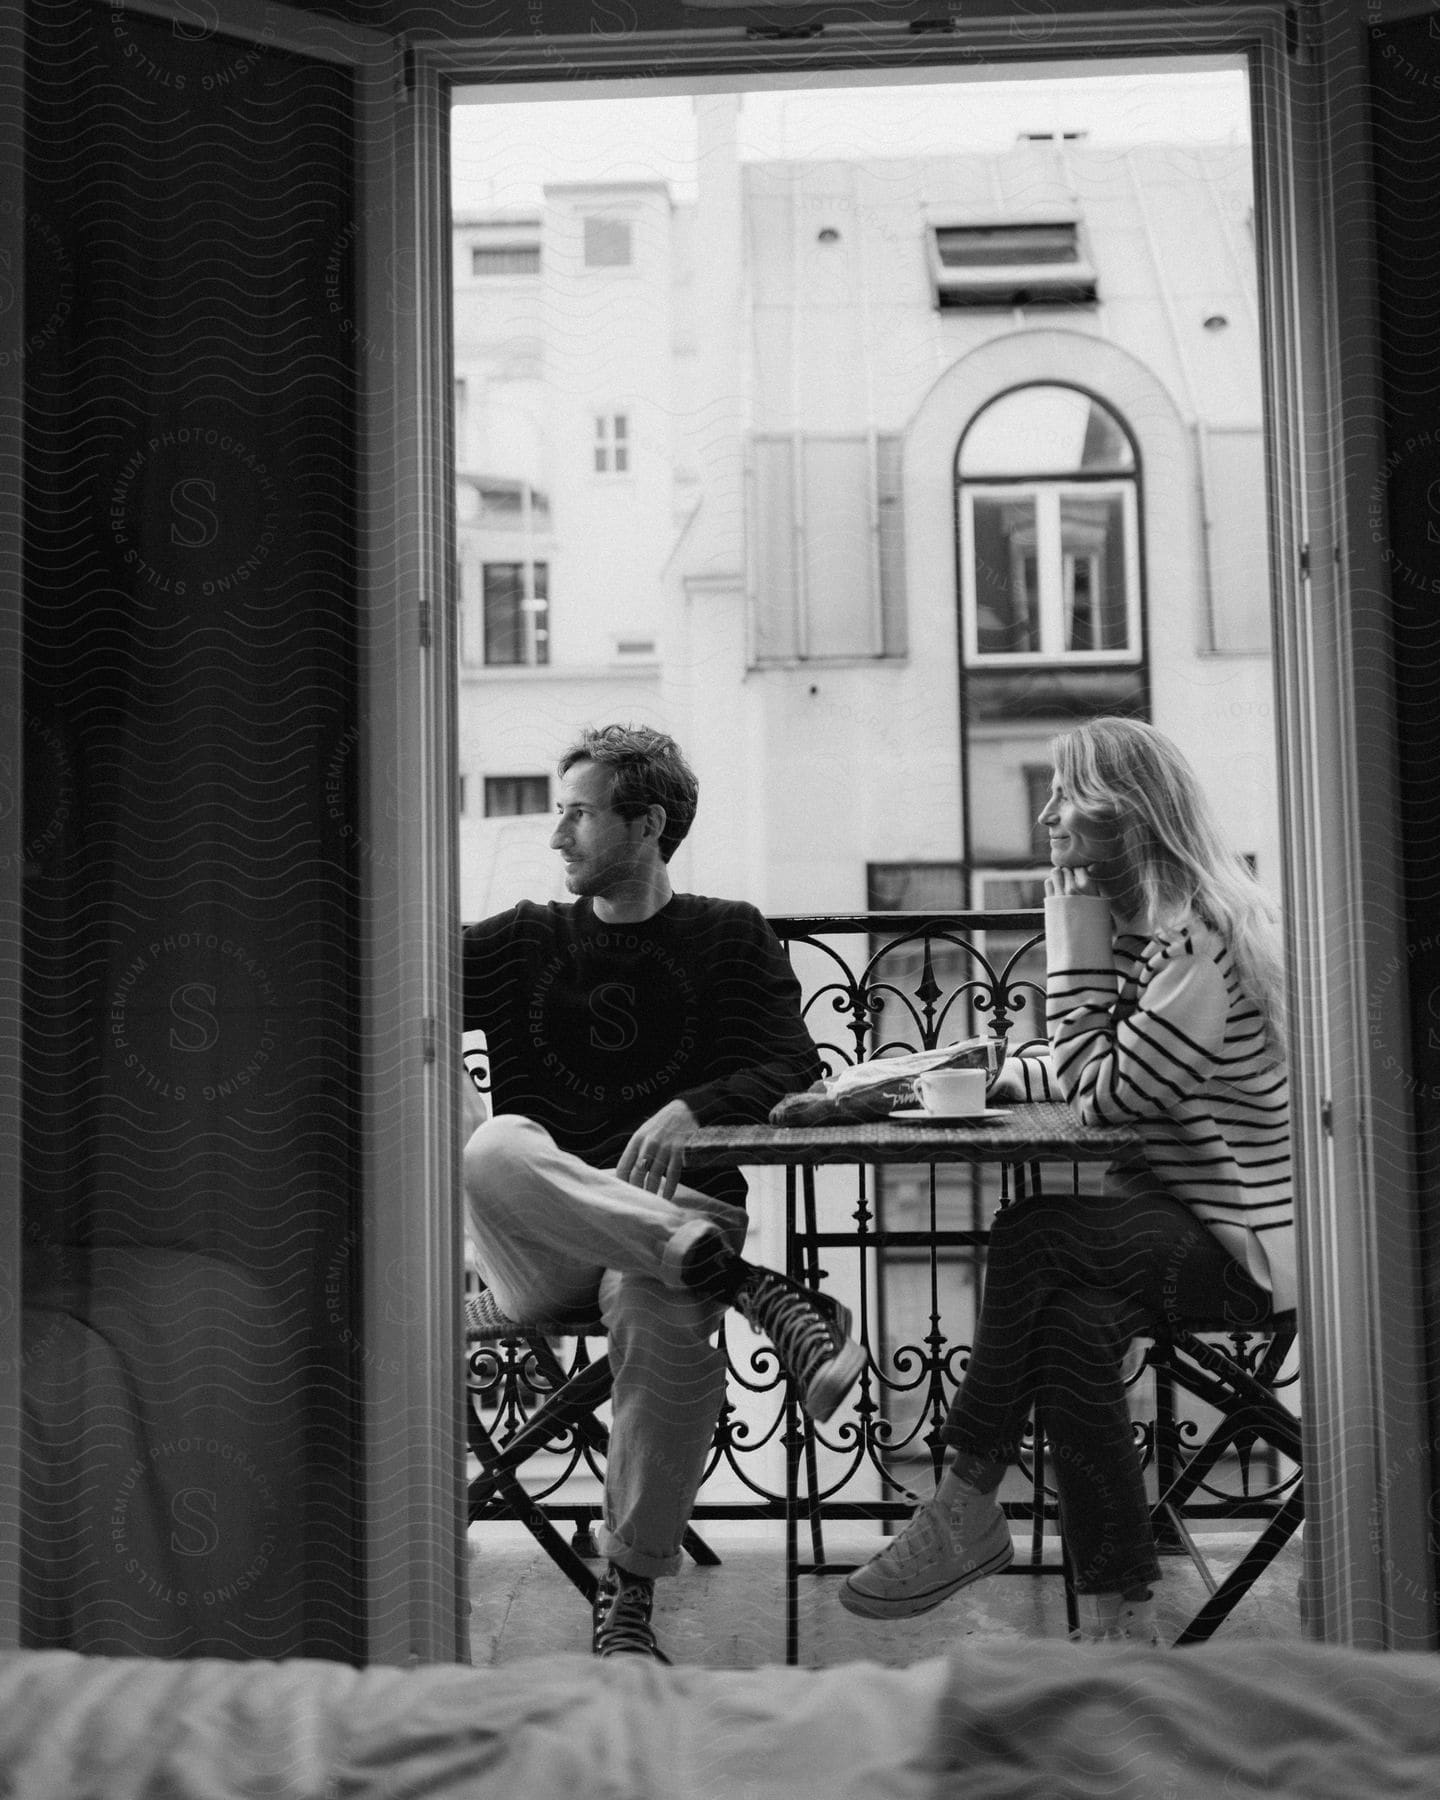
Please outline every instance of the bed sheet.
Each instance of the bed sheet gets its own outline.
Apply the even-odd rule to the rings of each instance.
[[[22,1800],[446,1800],[587,1800],[809,1800],[919,1800],[934,1790],[929,1737],[950,1677],[944,1658],[896,1671],[861,1664],[814,1674],[784,1667],[738,1673],[665,1667],[632,1657],[599,1662],[587,1655],[537,1659],[500,1668],[356,1669],[324,1662],[250,1663],[85,1658],[66,1652],[18,1652],[0,1660],[0,1794]]]
[[[254,1663],[88,1658],[57,1650],[0,1656],[0,1793],[21,1800],[540,1800],[1089,1800],[1226,1800],[1261,1794],[1284,1800],[1366,1800],[1440,1793],[1440,1660],[1253,1641],[1160,1655],[1049,1642],[980,1646],[897,1670],[859,1662],[820,1672],[781,1668],[727,1672],[571,1656],[476,1670],[453,1667],[357,1670],[326,1662]]]

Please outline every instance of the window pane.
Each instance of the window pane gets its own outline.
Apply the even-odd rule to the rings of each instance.
[[[471,254],[472,274],[476,277],[538,274],[540,267],[540,250],[538,245],[496,245],[473,247]]]
[[[532,598],[527,602],[524,595],[524,565],[520,563],[488,563],[483,566],[484,662],[490,665],[548,664],[548,563],[538,562],[532,568]]]
[[[594,468],[597,473],[615,472],[620,473],[626,472],[629,466],[628,443],[628,415],[621,414],[613,415],[596,415],[595,426]]]
[[[963,865],[957,862],[942,863],[874,863],[867,865],[867,911],[941,912],[962,909],[965,904],[965,885]]]
[[[1065,649],[1071,651],[1121,650],[1127,647],[1123,506],[1119,495],[1088,498],[1073,495],[1061,497],[1062,595],[1065,619]]]
[[[482,484],[479,489],[479,515],[481,522],[487,525],[514,526],[520,523],[522,515],[522,494],[519,484]]]
[[[981,906],[988,911],[1004,911],[1042,909],[1046,897],[1043,876],[1022,873],[1017,875],[987,874],[982,878]]]
[[[984,934],[984,951],[997,977],[1008,969],[1011,987],[1009,1044],[1012,1052],[1027,1044],[1046,1040],[1045,1003],[1046,964],[1043,944],[1034,945],[1012,969],[1011,962],[1034,933],[993,930]],[[1046,900],[1044,868],[1049,864],[1048,836],[1036,859],[1041,867],[1028,871],[977,871],[974,884],[975,904],[987,911],[1025,911],[1042,909]],[[1046,768],[1046,793],[1050,787]]]
[[[1114,413],[1079,390],[1054,384],[1036,384],[1006,394],[982,410],[967,429],[960,453],[960,473],[971,478],[1072,473],[1131,472],[1135,457],[1128,437]]]
[[[488,480],[477,485],[475,491],[478,497],[474,520],[488,529],[512,529],[524,525],[525,491],[522,482]],[[531,527],[538,532],[549,526],[549,501],[546,492],[532,488],[529,493]]]
[[[1210,430],[1206,439],[1210,526],[1211,648],[1228,652],[1267,652],[1270,644],[1268,547],[1264,504],[1265,472],[1263,438],[1259,428]]]
[[[591,216],[584,219],[584,260],[587,267],[628,266],[631,262],[631,225],[625,220]]]
[[[1047,223],[983,226],[939,227],[936,231],[937,248],[942,264],[948,268],[977,268],[1076,262],[1078,255],[1074,223]]]
[[[1049,858],[1049,833],[1039,821],[1039,816],[1047,806],[1052,786],[1053,772],[1051,766],[1047,764],[1025,765],[1022,772],[1026,798],[1026,807],[1032,854],[1037,862],[1044,864]],[[993,903],[998,907],[1030,905],[1030,900],[1020,901],[997,901]]]
[[[1133,451],[1119,421],[1105,408],[1092,401],[1089,406],[1080,462],[1081,471],[1130,471],[1134,466]]]
[[[1036,506],[1033,498],[1010,500],[978,496],[973,501],[973,579],[978,653],[984,655],[1039,652],[1040,633]]]
[[[515,816],[548,813],[550,808],[549,778],[545,775],[485,777],[484,786],[484,811],[486,817]]]
[[[525,635],[520,604],[522,596],[522,566],[517,563],[488,563],[483,566],[484,656],[487,665],[511,665],[525,661]]]
[[[546,665],[549,661],[548,602],[548,563],[538,562],[533,566],[532,577],[533,596],[527,606],[533,618],[533,660],[536,665]],[[548,810],[548,797],[542,810]]]
[[[966,876],[960,862],[867,865],[867,910],[878,912],[943,913],[962,911],[966,904]],[[925,975],[925,943],[915,939],[888,950],[885,945],[898,942],[891,933],[871,935],[872,978],[883,989],[893,987],[923,1010],[917,994]],[[876,1044],[901,1044],[913,1049],[922,1048],[911,1008],[893,994],[880,991],[871,997]],[[974,957],[941,939],[930,940],[930,972],[943,994],[942,1006],[952,1000],[964,983],[978,972]],[[946,1008],[942,1039],[979,1034],[983,1029],[964,999]]]

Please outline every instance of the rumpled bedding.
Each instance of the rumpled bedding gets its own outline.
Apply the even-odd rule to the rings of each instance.
[[[926,1735],[947,1687],[944,1659],[901,1671],[856,1664],[820,1674],[776,1667],[743,1673],[665,1667],[642,1660],[564,1656],[485,1670],[436,1665],[408,1671],[307,1661],[265,1663],[86,1658],[63,1652],[18,1652],[0,1659],[0,1794],[22,1800],[444,1800],[650,1800],[797,1800],[913,1800],[931,1792]]]
[[[1440,1659],[1253,1641],[1161,1654],[1043,1642],[974,1647],[897,1670],[859,1662],[820,1672],[775,1667],[729,1672],[567,1656],[494,1668],[353,1669],[340,1664],[104,1659],[51,1651],[0,1655],[0,1795],[34,1800],[443,1800],[918,1800],[1232,1800],[1251,1794],[1298,1800],[1362,1800],[1440,1793]]]

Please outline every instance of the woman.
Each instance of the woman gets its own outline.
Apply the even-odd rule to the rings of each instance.
[[[1035,1196],[1002,1209],[992,1228],[983,1300],[967,1374],[941,1433],[947,1445],[939,1489],[889,1545],[842,1585],[841,1604],[863,1617],[917,1615],[1010,1562],[1014,1551],[996,1493],[1033,1407],[1045,1423],[1085,1638],[1157,1643],[1153,1591],[1160,1574],[1121,1372],[1130,1334],[1155,1317],[1255,1323],[1295,1303],[1287,1090],[1281,1021],[1282,981],[1276,913],[1244,863],[1222,840],[1187,762],[1163,734],[1136,721],[1104,717],[1061,735],[1052,746],[1055,780],[1040,821],[1051,838],[1046,907],[1048,1055],[1009,1059],[1000,1079],[1010,1098],[1064,1096],[1084,1121],[1134,1126],[1141,1147],[1107,1171],[1102,1196]]]

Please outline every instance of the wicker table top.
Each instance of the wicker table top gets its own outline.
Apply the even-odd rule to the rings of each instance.
[[[698,1169],[721,1166],[834,1163],[1026,1162],[1032,1160],[1107,1161],[1137,1145],[1136,1133],[1125,1127],[1084,1126],[1064,1102],[1041,1102],[1008,1106],[1002,1119],[942,1125],[891,1121],[819,1127],[788,1127],[769,1124],[701,1127],[685,1147],[685,1167]]]

